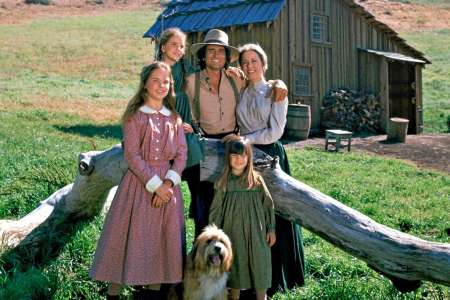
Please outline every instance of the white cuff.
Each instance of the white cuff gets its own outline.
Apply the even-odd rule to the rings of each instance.
[[[244,143],[248,143],[252,145],[254,144],[254,141],[250,133],[249,135],[245,136],[241,136],[241,138]]]
[[[181,180],[181,179],[180,175],[176,172],[172,170],[168,170],[168,171],[165,178],[168,179],[169,179],[173,182],[174,186],[180,184]]]
[[[158,187],[162,185],[163,181],[158,177],[160,176],[155,175],[146,183],[145,188],[151,193],[153,193]]]

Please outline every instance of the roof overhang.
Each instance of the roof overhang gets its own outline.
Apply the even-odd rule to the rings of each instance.
[[[184,33],[197,32],[203,32],[215,28],[224,28],[234,26],[242,26],[250,24],[273,22],[279,15],[287,0],[205,0],[201,1],[187,0],[170,1],[164,10],[158,17],[154,24],[145,32],[144,37],[157,39],[163,30],[170,27],[179,27]]]
[[[379,56],[382,56],[388,59],[393,60],[411,63],[418,64],[430,64],[431,62],[427,60],[424,60],[411,57],[400,53],[394,52],[389,52],[377,50],[370,49],[358,48],[359,51],[365,52]]]

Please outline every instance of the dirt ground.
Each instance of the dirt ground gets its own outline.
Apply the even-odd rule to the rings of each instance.
[[[429,5],[410,4],[398,2],[392,2],[385,0],[356,0],[356,2],[362,6],[376,17],[376,19],[388,25],[397,32],[421,31],[447,29],[450,28],[450,3],[447,5],[438,7]]]
[[[130,10],[138,8],[161,9],[160,1],[154,0],[49,0],[52,5],[29,5],[25,4],[25,0],[0,0],[0,24],[11,24],[27,22],[34,19],[43,18],[53,16],[96,15],[115,10]],[[409,31],[432,30],[450,28],[450,6],[435,7],[435,6],[411,4],[396,2],[390,2],[386,0],[356,0],[356,2],[364,7],[375,16],[379,20],[387,24],[397,31],[402,32]]]
[[[380,135],[365,137],[356,137],[352,138],[352,151],[362,151],[379,155],[387,156],[407,161],[421,168],[427,168],[441,171],[450,175],[450,134],[444,134],[428,135],[422,134],[420,135],[408,135],[405,143],[391,143],[386,141],[386,135]],[[307,140],[288,144],[287,148],[294,147],[303,148],[306,146],[311,146],[324,149],[325,142],[324,138],[312,138]],[[345,148],[339,151],[347,151]]]
[[[147,9],[161,9],[160,1],[154,0],[49,0],[51,5],[45,5],[25,4],[25,0],[0,0],[0,24],[16,24],[25,23],[37,19],[52,17],[78,16],[101,15],[112,11],[133,10],[138,8]]]

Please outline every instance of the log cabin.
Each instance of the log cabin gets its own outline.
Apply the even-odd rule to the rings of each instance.
[[[289,86],[289,102],[309,105],[311,113],[311,134],[319,133],[321,129],[321,111],[324,97],[330,90],[344,88],[376,95],[382,110],[378,120],[382,132],[386,131],[390,118],[397,117],[409,119],[408,134],[417,134],[423,132],[422,69],[431,62],[420,52],[409,45],[389,26],[379,21],[363,7],[351,0],[220,0],[216,1],[180,0],[169,2],[161,14],[144,35],[157,43],[159,35],[165,28],[177,27],[188,34],[188,43],[193,44],[202,41],[206,32],[214,27],[228,32],[230,45],[237,46],[250,42],[258,43],[266,50],[269,60],[269,69],[266,74],[267,78],[280,78]]]

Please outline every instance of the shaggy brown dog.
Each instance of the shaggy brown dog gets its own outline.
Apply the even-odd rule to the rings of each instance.
[[[232,252],[231,243],[227,235],[221,230],[214,225],[208,225],[197,238],[192,249],[187,258],[184,278],[183,282],[184,288],[184,300],[227,300],[227,290],[226,285],[228,277],[228,272],[231,266],[232,260]]]

